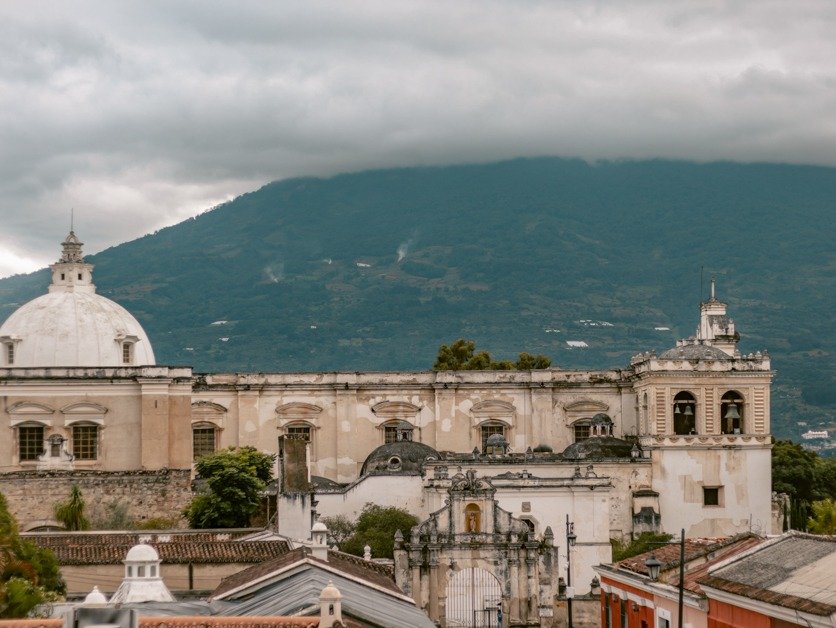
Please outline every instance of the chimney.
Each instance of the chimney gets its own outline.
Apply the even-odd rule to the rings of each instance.
[[[311,549],[311,553],[314,558],[328,562],[328,548],[327,543],[328,529],[323,523],[318,521],[311,527],[311,536],[312,542]]]
[[[282,494],[293,493],[301,493],[310,492],[310,487],[308,463],[308,444],[304,439],[291,436],[284,436],[281,440],[280,454],[281,468],[280,490]]]

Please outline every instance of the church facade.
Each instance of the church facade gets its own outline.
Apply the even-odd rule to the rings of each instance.
[[[55,265],[48,293],[22,306],[0,326],[0,486],[25,530],[52,525],[52,500],[63,499],[73,482],[89,492],[88,502],[99,506],[114,487],[140,505],[130,514],[138,518],[178,514],[190,496],[189,483],[195,459],[224,447],[250,445],[277,454],[281,436],[307,440],[310,470],[318,487],[319,514],[355,513],[365,502],[397,497],[422,518],[442,507],[430,484],[446,474],[435,467],[473,468],[495,486],[500,505],[515,518],[529,519],[539,535],[550,525],[557,536],[566,516],[574,520],[579,537],[589,526],[590,560],[604,560],[610,538],[656,529],[696,536],[720,536],[753,529],[770,532],[772,524],[770,448],[770,387],[773,374],[767,352],[741,355],[735,325],[713,290],[702,306],[695,336],[662,353],[640,352],[624,367],[601,370],[468,371],[456,372],[196,373],[189,368],[157,365],[149,338],[133,315],[95,291],[92,266],[84,261],[79,239],[71,232]],[[382,447],[404,441],[420,444],[439,455],[425,455],[415,473],[402,472],[407,461],[393,455],[371,470],[369,458]],[[586,494],[601,496],[606,512],[587,524],[581,521],[599,507]],[[386,482],[419,487],[414,491],[386,490]]]

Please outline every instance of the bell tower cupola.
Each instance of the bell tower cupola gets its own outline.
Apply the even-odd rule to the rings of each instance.
[[[734,357],[738,352],[738,343],[740,336],[736,331],[734,321],[727,314],[727,304],[720,301],[716,298],[716,279],[712,277],[710,287],[710,298],[706,301],[702,302],[700,308],[700,324],[696,334],[696,339],[711,345],[729,355]]]
[[[59,261],[50,266],[52,273],[52,281],[49,287],[49,292],[78,292],[95,293],[95,287],[92,281],[92,271],[94,266],[84,261],[82,249],[83,244],[72,229],[62,243],[62,253]]]

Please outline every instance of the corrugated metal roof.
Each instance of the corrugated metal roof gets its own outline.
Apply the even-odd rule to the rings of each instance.
[[[319,594],[331,580],[343,595],[342,612],[361,621],[386,628],[402,628],[407,625],[413,628],[433,628],[435,625],[426,614],[402,598],[393,596],[322,568],[317,563],[304,563],[299,569],[279,580],[272,582],[236,604],[231,603],[221,612],[225,615],[290,615],[303,612],[312,607],[319,608]]]
[[[711,572],[709,576],[700,579],[700,583],[713,588],[776,605],[825,616],[836,613],[836,537],[791,533],[773,542],[768,542],[755,551]]]

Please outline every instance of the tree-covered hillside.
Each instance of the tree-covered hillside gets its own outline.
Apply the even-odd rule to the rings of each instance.
[[[696,328],[702,276],[718,275],[718,289],[741,333],[744,352],[768,349],[778,372],[773,399],[776,432],[789,436],[814,426],[833,424],[836,413],[833,348],[834,218],[836,207],[836,169],[780,165],[651,161],[590,163],[546,157],[480,165],[370,171],[324,179],[306,178],[276,182],[176,226],[88,257],[94,264],[98,291],[130,308],[149,332],[160,363],[191,364],[198,370],[369,370],[430,368],[440,345],[465,336],[499,359],[515,359],[520,351],[546,354],[559,367],[623,367],[637,351],[666,348]],[[46,272],[0,280],[0,318],[46,289]],[[566,341],[585,341],[589,348],[571,348]]]

